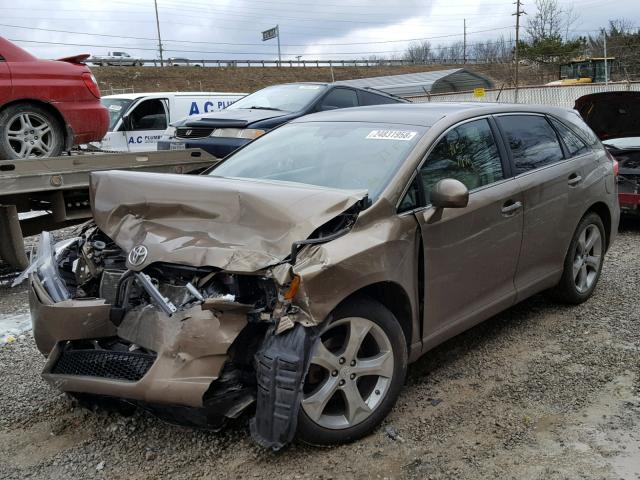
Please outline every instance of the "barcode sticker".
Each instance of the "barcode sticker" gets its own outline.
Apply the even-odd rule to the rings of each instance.
[[[375,139],[392,140],[409,141],[413,139],[417,133],[416,131],[392,130],[372,130],[366,137],[366,139]]]

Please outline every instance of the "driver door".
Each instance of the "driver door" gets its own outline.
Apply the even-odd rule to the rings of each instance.
[[[419,169],[417,179],[426,207],[414,212],[422,233],[424,257],[424,326],[425,346],[434,345],[462,331],[513,304],[516,297],[514,281],[523,232],[522,194],[518,184],[510,175],[504,151],[496,142],[489,118],[480,118],[465,122],[448,130],[439,140]],[[441,211],[441,217],[429,201],[430,190],[440,179],[454,178],[466,185],[470,192],[468,205],[464,208],[448,208]]]
[[[157,142],[160,138],[167,127],[169,118],[168,99],[145,99],[131,109],[123,120],[123,124],[127,141],[128,150],[133,152],[148,151],[153,151],[157,150]]]

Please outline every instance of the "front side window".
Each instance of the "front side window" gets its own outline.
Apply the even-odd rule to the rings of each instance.
[[[506,136],[507,142],[511,150],[516,170],[516,175],[550,164],[561,161],[564,157],[557,135],[545,117],[532,115],[503,115],[496,118]]]
[[[336,88],[327,94],[323,99],[320,106],[320,110],[325,110],[345,108],[354,107],[358,106],[358,101],[356,92],[354,90],[342,88]]]
[[[452,178],[460,181],[470,190],[490,184],[504,178],[500,155],[487,119],[481,119],[468,122],[450,130],[440,139],[420,169],[419,176],[421,180],[427,202],[429,202],[430,192],[437,182],[446,178]]]
[[[247,178],[300,183],[349,190],[367,190],[369,198],[373,203],[392,178],[427,129],[418,126],[356,122],[307,122],[287,124],[270,132],[237,151],[211,170],[209,174],[215,176]]]
[[[130,128],[133,131],[156,130],[165,130],[167,127],[167,113],[164,101],[160,99],[150,99],[142,102],[135,107],[129,118]]]
[[[581,155],[587,152],[588,148],[586,144],[562,123],[552,118],[550,120],[558,132],[564,143],[571,157]]]

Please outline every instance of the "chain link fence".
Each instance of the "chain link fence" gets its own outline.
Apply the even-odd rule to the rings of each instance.
[[[615,91],[640,91],[640,82],[605,83],[564,86],[546,86],[520,87],[518,93],[518,103],[525,104],[539,104],[569,108],[573,108],[576,99],[588,94]],[[476,96],[474,91],[446,93],[442,94],[428,94],[407,98],[415,103],[438,102],[486,102],[515,103],[515,89],[511,88],[484,90],[484,96]]]

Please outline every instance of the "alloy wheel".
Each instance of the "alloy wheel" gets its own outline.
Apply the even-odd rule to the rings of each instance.
[[[576,288],[579,293],[585,293],[592,287],[597,278],[601,266],[602,244],[602,237],[599,228],[593,224],[589,224],[580,233],[576,246],[573,263],[573,276]]]
[[[352,317],[341,319],[331,324],[316,341],[303,391],[302,408],[309,418],[317,424],[327,429],[342,429],[352,427],[362,422],[369,417],[382,402],[390,387],[394,369],[394,355],[391,343],[383,329],[372,321],[365,318]]]
[[[18,113],[9,119],[5,135],[8,144],[19,158],[40,157],[45,157],[49,156],[55,145],[55,132],[47,119],[42,115],[32,112]]]

